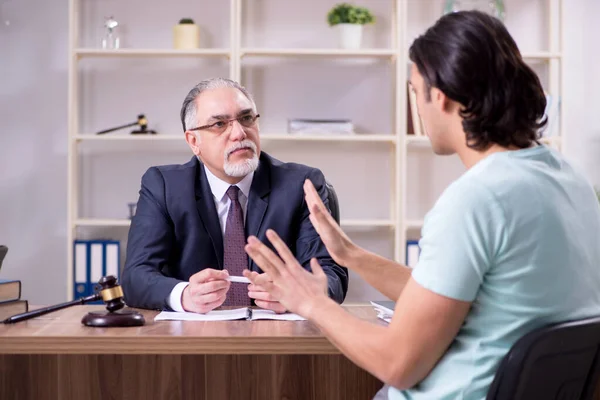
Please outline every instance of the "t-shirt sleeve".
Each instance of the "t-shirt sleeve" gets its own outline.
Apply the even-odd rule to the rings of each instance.
[[[419,244],[421,249],[418,262],[413,271],[412,276],[415,281],[425,288],[441,295],[463,301],[470,301],[474,300],[487,272],[492,267],[502,245],[504,232],[506,225],[503,210],[488,188],[481,184],[457,181],[443,193],[425,219]]]

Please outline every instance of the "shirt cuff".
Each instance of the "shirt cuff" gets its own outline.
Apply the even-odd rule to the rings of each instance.
[[[173,310],[177,312],[185,312],[182,305],[182,296],[184,289],[188,286],[189,282],[180,282],[174,287],[169,296],[167,300],[169,307]]]

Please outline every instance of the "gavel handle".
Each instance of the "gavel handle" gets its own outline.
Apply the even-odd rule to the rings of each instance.
[[[95,294],[75,300],[35,310],[15,315],[8,318],[3,321],[4,324],[14,323],[33,318],[55,311],[63,309],[74,305],[83,304],[94,301],[102,299],[102,295],[99,293],[95,293]]]
[[[134,122],[134,123],[124,125],[112,128],[97,132],[96,134],[103,134],[107,133],[121,129],[133,126],[138,125],[138,122]]]

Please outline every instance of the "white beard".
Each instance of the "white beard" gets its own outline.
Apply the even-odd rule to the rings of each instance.
[[[223,168],[225,173],[229,176],[238,178],[246,176],[257,169],[259,162],[256,145],[251,140],[246,140],[236,143],[235,145],[225,151],[224,156],[224,164]],[[236,163],[229,162],[229,155],[234,151],[242,148],[250,148],[253,153],[253,157]]]

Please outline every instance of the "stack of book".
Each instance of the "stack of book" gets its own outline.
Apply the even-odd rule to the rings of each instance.
[[[21,281],[19,280],[0,279],[0,321],[2,321],[10,316],[28,311],[28,301],[21,299]],[[0,269],[2,265],[2,262],[8,250],[6,246],[0,246]]]

